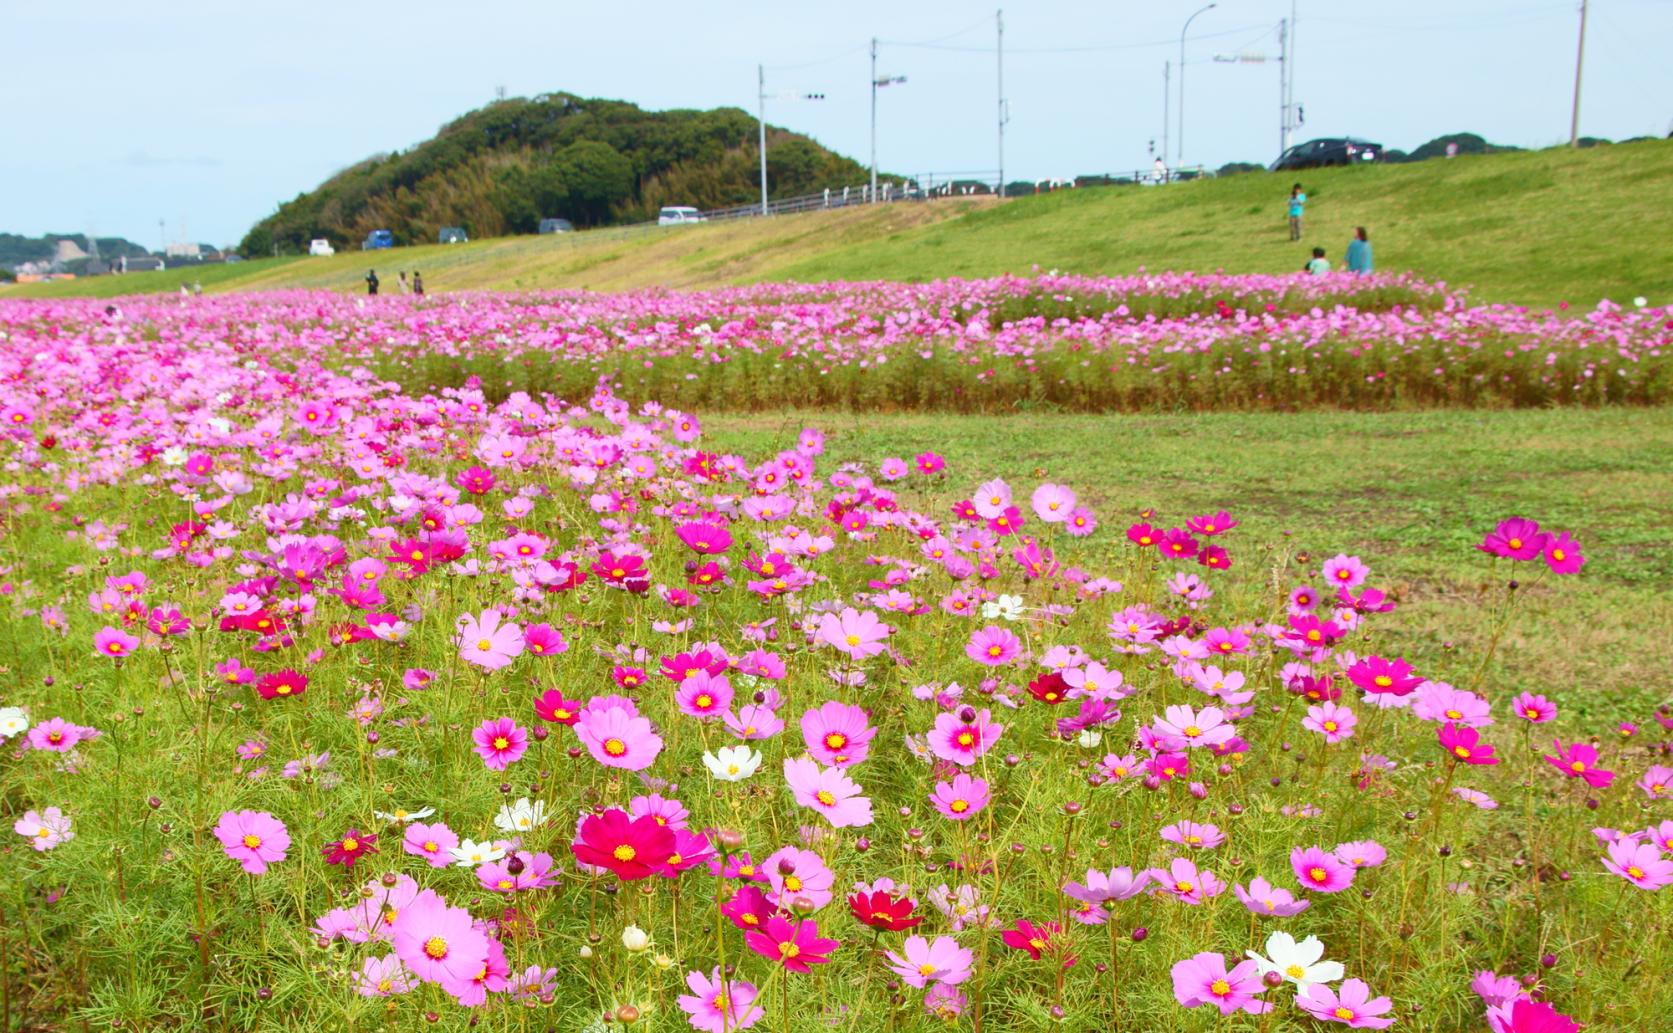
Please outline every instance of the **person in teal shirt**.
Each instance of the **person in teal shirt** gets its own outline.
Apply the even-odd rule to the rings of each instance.
[[[1302,221],[1307,197],[1302,188],[1301,184],[1297,183],[1293,185],[1288,204],[1288,212],[1291,241],[1298,241],[1302,239]]]
[[[1373,253],[1365,227],[1357,227],[1355,237],[1348,246],[1344,262],[1348,271],[1360,274],[1369,274],[1373,272]]]

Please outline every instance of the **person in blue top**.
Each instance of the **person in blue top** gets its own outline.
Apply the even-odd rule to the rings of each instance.
[[[1355,237],[1348,245],[1345,258],[1345,265],[1348,271],[1360,274],[1369,274],[1373,272],[1373,253],[1365,227],[1357,227]]]
[[[1304,267],[1304,272],[1314,276],[1324,276],[1330,272],[1330,264],[1325,256],[1325,248],[1315,246],[1312,250],[1312,258]]]
[[[1292,188],[1288,203],[1288,210],[1290,237],[1291,241],[1298,241],[1302,239],[1302,221],[1307,198],[1300,183],[1295,183]]]

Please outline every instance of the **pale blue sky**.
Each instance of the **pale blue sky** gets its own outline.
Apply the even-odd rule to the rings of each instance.
[[[557,90],[629,100],[646,107],[755,107],[755,64],[768,64],[768,91],[823,91],[824,102],[769,101],[768,117],[865,162],[868,150],[868,41],[938,42],[932,47],[883,44],[878,71],[910,78],[880,95],[879,164],[906,173],[994,169],[996,163],[993,4],[932,0],[885,4],[780,2],[628,3],[293,0],[280,4],[193,0],[42,2],[1,1],[0,230],[25,233],[94,231],[159,246],[159,218],[175,240],[185,219],[189,238],[229,245],[278,203],[371,153],[410,146],[503,87],[513,96]],[[1308,120],[1297,139],[1350,133],[1406,150],[1444,132],[1477,131],[1498,142],[1538,147],[1567,140],[1579,3],[1538,0],[1300,0],[1295,88]],[[1034,179],[1149,166],[1149,141],[1162,142],[1162,62],[1178,60],[1180,27],[1200,2],[1013,0],[1006,8],[1007,179]],[[1271,161],[1278,147],[1278,67],[1214,63],[1215,54],[1277,50],[1276,26],[1291,0],[1224,0],[1194,21],[1188,46],[1185,162]],[[1581,132],[1614,138],[1673,131],[1673,0],[1593,0]]]

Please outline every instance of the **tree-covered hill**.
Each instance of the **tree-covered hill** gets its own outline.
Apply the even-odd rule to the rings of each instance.
[[[648,219],[664,204],[681,204],[706,208],[747,203],[759,196],[756,119],[740,109],[646,111],[631,103],[555,94],[504,100],[462,116],[411,150],[368,158],[285,204],[250,230],[239,248],[246,255],[304,251],[310,238],[328,238],[337,248],[354,247],[373,229],[390,229],[399,245],[434,242],[441,226],[462,226],[477,237],[535,231],[542,217],[566,218],[579,227]],[[813,192],[828,186],[860,183],[866,174],[862,166],[798,134],[768,126],[768,189],[774,197]]]

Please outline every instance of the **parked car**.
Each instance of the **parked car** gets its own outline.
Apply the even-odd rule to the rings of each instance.
[[[334,249],[328,239],[312,239],[309,245],[309,256],[330,256],[335,254]]]
[[[460,227],[442,227],[438,234],[438,243],[445,244],[461,243],[468,242],[468,237],[464,228]]]
[[[673,226],[700,223],[706,221],[701,213],[697,208],[686,206],[669,206],[660,208],[658,224],[662,226]]]
[[[541,234],[566,233],[574,231],[574,226],[569,220],[561,218],[545,218],[540,221],[538,231]]]
[[[362,243],[362,250],[377,250],[393,248],[394,243],[392,231],[385,229],[373,230]]]
[[[1382,144],[1355,138],[1322,138],[1288,148],[1270,167],[1270,171],[1293,170],[1335,165],[1368,164],[1379,160],[1383,154]]]

